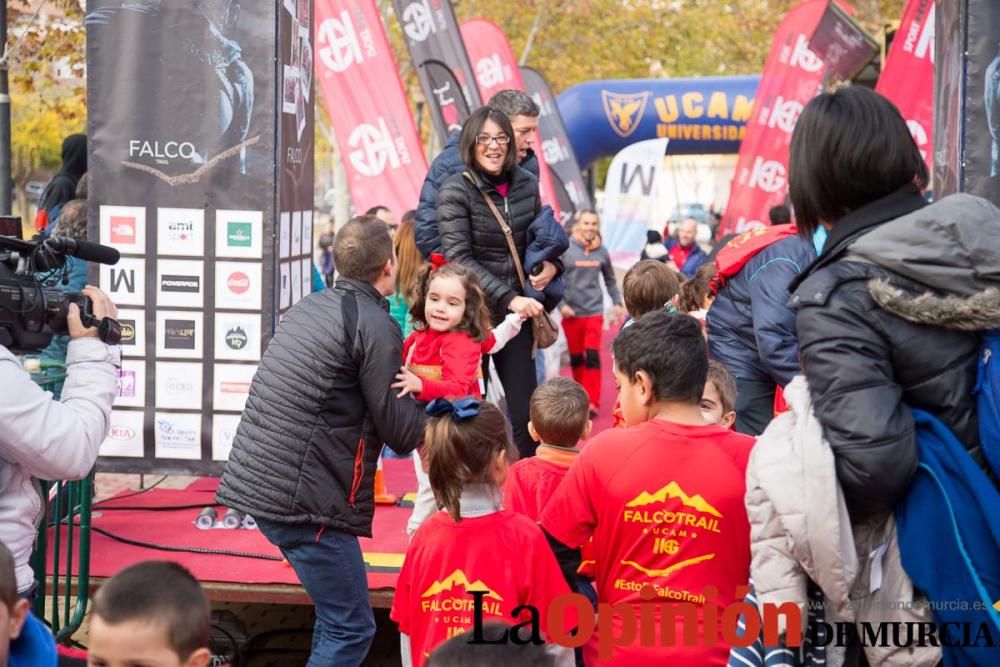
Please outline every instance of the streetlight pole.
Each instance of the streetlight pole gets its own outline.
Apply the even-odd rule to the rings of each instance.
[[[3,56],[0,60],[0,215],[10,215],[12,211],[12,181],[11,174],[12,166],[11,143],[11,103],[8,82],[7,41],[7,0],[0,0],[0,44],[3,48]]]

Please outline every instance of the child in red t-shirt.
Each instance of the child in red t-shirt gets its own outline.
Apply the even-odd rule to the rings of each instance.
[[[547,634],[547,610],[555,598],[570,592],[542,531],[533,520],[502,507],[501,486],[516,455],[505,415],[494,405],[466,397],[453,403],[440,398],[427,405],[428,422],[424,447],[433,494],[444,509],[431,515],[413,535],[397,584],[391,615],[408,639],[413,666],[421,667],[436,646],[453,636],[473,629],[474,605],[473,591],[485,591],[482,605],[483,619],[529,620],[525,612],[512,616],[513,609],[525,604],[539,609],[541,632]]]
[[[654,607],[648,616],[655,625],[653,646],[635,643],[617,648],[599,664],[696,666],[725,665],[730,651],[717,622],[715,636],[705,638],[705,608],[716,605],[719,619],[725,606],[742,600],[750,563],[749,525],[744,502],[746,465],[754,439],[705,422],[700,407],[708,366],[705,341],[699,323],[688,315],[657,312],[647,314],[619,334],[614,343],[615,373],[625,428],[608,430],[589,440],[542,514],[541,521],[566,571],[575,565],[573,550],[593,536],[598,600],[603,603],[624,604],[612,619],[614,636],[622,636],[622,610],[631,606],[637,620],[647,617],[644,606]],[[684,641],[685,615],[661,608],[661,602],[695,605],[697,638],[693,646]],[[586,664],[598,664],[597,632],[585,648]],[[670,645],[662,645],[661,619],[673,624],[674,638]],[[643,589],[655,596],[650,602],[642,599]]]
[[[534,440],[540,443],[535,456],[517,461],[511,468],[504,486],[504,506],[537,522],[545,505],[552,496],[579,453],[578,444],[589,435],[592,424],[588,414],[589,406],[588,395],[579,383],[566,377],[558,377],[545,382],[533,392],[530,403],[529,433]]]
[[[422,270],[410,313],[416,329],[404,341],[403,356],[405,362],[392,387],[400,390],[399,397],[412,394],[417,400],[427,402],[444,397],[481,396],[480,384],[482,355],[498,351],[520,331],[522,320],[519,315],[512,313],[491,332],[491,321],[484,294],[474,273],[463,265],[448,263],[434,267],[429,265]],[[426,518],[437,509],[428,479],[419,455],[414,452],[414,464],[418,485],[413,511],[406,531],[411,535]]]

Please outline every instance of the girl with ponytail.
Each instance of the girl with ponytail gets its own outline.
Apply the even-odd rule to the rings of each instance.
[[[501,487],[517,454],[506,417],[495,405],[472,398],[456,400],[436,399],[427,406],[428,419],[423,452],[433,493],[441,510],[432,514],[414,534],[398,580],[391,615],[408,639],[413,666],[421,667],[435,647],[455,635],[472,629],[475,606],[481,605],[483,620],[523,621],[531,618],[523,611],[516,616],[511,613],[522,605],[530,605],[539,611],[541,631],[545,634],[547,609],[556,597],[571,592],[542,531],[533,520],[503,508]],[[483,595],[472,596],[473,591],[483,591]]]

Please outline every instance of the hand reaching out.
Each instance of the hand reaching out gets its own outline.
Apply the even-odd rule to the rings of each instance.
[[[422,391],[423,387],[421,378],[412,373],[408,368],[402,366],[396,377],[397,382],[390,386],[394,389],[402,389],[396,397],[401,398],[409,394],[415,396],[419,395]]]

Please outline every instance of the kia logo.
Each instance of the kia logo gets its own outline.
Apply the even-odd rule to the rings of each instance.
[[[114,440],[123,441],[134,439],[136,434],[134,430],[128,427],[122,426],[113,426],[109,433],[109,437]]]
[[[227,285],[231,292],[238,294],[242,294],[247,292],[250,286],[250,280],[248,275],[242,272],[237,271],[230,275],[227,281]]]

